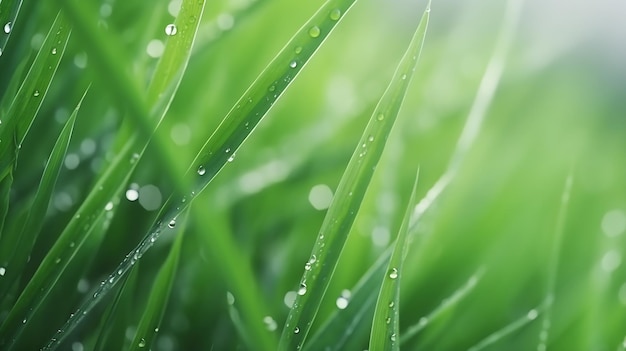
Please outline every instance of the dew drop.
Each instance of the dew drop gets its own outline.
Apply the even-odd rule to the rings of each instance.
[[[229,153],[231,150],[232,149],[228,148],[225,150],[225,153]]]
[[[393,308],[395,305],[394,301],[392,301],[388,304],[389,308]]]
[[[229,162],[233,162],[235,158],[235,154],[231,155],[227,160]]]
[[[320,34],[321,32],[319,27],[315,26],[314,26],[310,28],[308,34],[313,38],[317,38]]]
[[[389,276],[389,278],[394,279],[398,278],[398,270],[396,268],[392,268],[390,271]]]
[[[341,17],[341,10],[337,9],[335,9],[331,11],[329,16],[331,20],[336,21]]]
[[[34,97],[38,97],[40,94],[41,93],[37,90],[35,90],[33,94]]]
[[[57,264],[61,262],[61,258],[56,258],[55,261],[56,265]]]
[[[275,85],[271,85],[268,89],[269,92],[271,92],[275,91],[276,88]]]
[[[104,211],[110,211],[112,210],[114,205],[113,206],[113,202],[109,201],[106,205],[104,209],[106,210]]]
[[[294,334],[298,334],[300,332],[300,328],[299,327],[295,327],[294,330]]]
[[[530,320],[532,320],[536,319],[538,315],[538,311],[535,309],[531,309],[527,314],[527,318]]]
[[[406,80],[407,76],[406,74],[403,74],[401,77],[402,80]]]
[[[139,341],[138,345],[141,349],[142,348],[146,346],[146,342],[144,338],[143,338]]]
[[[2,267],[0,267],[0,276],[4,276],[6,273],[6,268]]]
[[[57,53],[57,48],[56,47],[52,49],[51,52],[52,55],[56,55]]]
[[[177,29],[176,25],[172,24],[168,24],[165,28],[165,31],[166,35],[171,36],[176,35],[177,33]]]
[[[11,32],[12,26],[12,22],[7,22],[4,26],[4,32],[5,34],[9,34]]]
[[[394,332],[392,335],[391,333],[390,340],[393,342],[397,341],[396,340],[396,335]]]
[[[341,296],[336,299],[336,304],[337,308],[342,310],[348,307],[349,301],[345,296]]]
[[[197,171],[197,173],[201,176],[202,176],[206,173],[206,169],[202,166],[200,166]]]
[[[318,260],[317,259],[316,255],[311,255],[311,258],[309,259],[309,263],[313,264],[314,263]]]
[[[297,46],[294,50],[295,54],[300,54],[302,52],[302,48],[301,46]]]
[[[291,68],[295,68],[297,67],[297,63],[294,59],[294,61],[291,61],[289,65]]]
[[[387,323],[385,324],[390,324],[391,322],[391,318],[389,317],[387,317],[385,321]]]
[[[176,221],[177,220],[173,219],[168,223],[168,227],[172,229],[174,228],[176,224]]]
[[[371,134],[368,138],[369,143],[370,142],[373,142],[374,140],[374,138]]]
[[[378,121],[382,121],[384,118],[385,117],[383,113],[379,113],[376,118],[377,118]]]
[[[305,295],[307,291],[307,287],[305,283],[301,283],[299,288],[297,292],[297,294],[301,296]]]

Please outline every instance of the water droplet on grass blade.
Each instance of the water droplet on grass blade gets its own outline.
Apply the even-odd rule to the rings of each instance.
[[[202,176],[206,173],[206,169],[202,166],[200,166],[197,171],[197,173],[201,176]]]
[[[56,48],[52,48],[51,53],[52,55],[56,55],[57,53],[57,48],[55,47]]]
[[[298,334],[300,332],[300,328],[299,327],[295,327],[294,330],[294,334]]]
[[[105,211],[110,211],[112,210],[114,205],[113,206],[113,202],[109,201],[106,205],[105,207]]]
[[[172,24],[168,24],[165,28],[165,31],[166,35],[171,36],[176,35],[177,33],[177,29],[176,25]]]
[[[35,90],[33,94],[34,97],[38,97],[40,94],[41,93],[37,90]]]
[[[305,283],[301,283],[299,288],[297,292],[297,294],[301,296],[305,295],[307,291],[307,287]]]
[[[297,46],[294,50],[295,54],[300,54],[302,52],[302,48],[301,46]]]
[[[390,340],[393,342],[397,341],[396,340],[396,335],[394,332],[392,335],[391,333]]]
[[[6,273],[6,268],[2,267],[0,267],[0,276],[4,276]]]
[[[383,113],[379,113],[376,118],[377,118],[378,121],[382,121],[385,117]]]
[[[4,32],[5,34],[9,34],[11,32],[12,26],[12,22],[7,22],[4,26]]]
[[[336,21],[340,19],[341,15],[341,10],[337,9],[335,9],[330,12],[329,17],[332,20]]]
[[[168,227],[172,229],[174,228],[176,224],[176,221],[177,220],[173,219],[168,223]]]
[[[398,278],[398,270],[396,268],[392,268],[390,271],[389,276],[389,278],[394,279]]]
[[[315,26],[314,26],[309,29],[309,35],[313,38],[318,38],[321,32],[319,27]]]
[[[297,67],[297,63],[294,59],[294,61],[291,61],[289,65],[291,68],[295,68]]]
[[[142,338],[139,342],[138,346],[141,348],[145,347],[146,346],[146,342],[144,338]]]

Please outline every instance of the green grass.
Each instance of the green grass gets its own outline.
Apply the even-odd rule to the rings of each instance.
[[[0,350],[457,350],[623,350],[626,336],[626,271],[623,264],[626,224],[626,112],[622,66],[610,64],[613,53],[597,42],[580,39],[566,51],[546,51],[532,34],[539,18],[524,1],[466,3],[332,0],[296,3],[292,1],[99,1],[63,0],[41,3],[1,0],[0,9]]]

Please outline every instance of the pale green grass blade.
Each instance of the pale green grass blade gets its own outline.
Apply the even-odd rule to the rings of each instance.
[[[549,339],[549,333],[552,322],[552,308],[554,303],[555,297],[556,282],[561,249],[564,233],[564,228],[571,195],[571,191],[573,184],[573,175],[571,171],[566,179],[561,198],[561,202],[558,214],[552,246],[552,250],[548,267],[546,290],[546,310],[542,317],[542,321],[537,350],[546,350]]]
[[[0,296],[5,296],[9,287],[19,278],[27,262],[34,244],[43,225],[43,221],[50,202],[57,179],[65,158],[78,112],[85,95],[83,96],[65,124],[54,146],[46,164],[41,180],[34,199],[31,205],[27,218],[21,231],[17,231],[13,233],[9,233],[0,239],[2,244],[0,247],[0,266],[5,267],[5,273],[3,281],[0,287]],[[9,246],[6,239],[10,235],[16,237]]]
[[[154,283],[150,292],[150,296],[137,329],[135,337],[129,349],[136,351],[152,347],[153,342],[157,334],[164,314],[175,277],[180,258],[181,248],[184,236],[185,224],[183,222],[181,227],[178,231],[177,236],[164,263],[158,273]]]
[[[372,266],[367,271],[351,291],[351,295],[349,303],[345,309],[337,309],[330,317],[311,338],[309,342],[305,344],[303,349],[307,351],[323,350],[334,351],[344,350],[347,342],[357,333],[369,332],[377,300],[377,295],[372,293],[380,288],[393,247],[392,246],[384,252]]]
[[[21,5],[22,5],[22,0],[4,0],[0,2],[0,24],[1,28],[0,33],[0,56],[4,53],[6,46],[7,41],[8,41],[13,27],[17,19]]]
[[[399,350],[400,342],[400,329],[399,324],[400,302],[400,284],[403,273],[403,264],[409,244],[407,241],[408,237],[407,233],[412,210],[415,205],[416,192],[419,176],[419,169],[414,182],[410,198],[406,207],[404,218],[398,233],[392,254],[388,264],[386,272],[380,287],[375,309],[372,325],[369,344],[369,349],[373,351],[384,350]],[[422,19],[424,25],[423,29],[424,35],[427,24],[429,8]]]
[[[60,13],[56,18],[26,77],[22,83],[19,90],[6,114],[0,116],[0,146],[0,179],[4,178],[15,164],[22,143],[40,108],[63,55],[71,31],[72,30]]]
[[[399,339],[401,344],[409,340],[420,332],[428,325],[453,308],[475,288],[482,277],[484,273],[484,269],[481,268],[469,278],[467,282],[450,296],[444,300],[438,307],[426,316],[421,318],[420,319],[417,324],[408,327]]]
[[[477,351],[485,349],[485,348],[494,344],[503,339],[527,325],[534,321],[546,306],[541,305],[536,308],[530,310],[528,313],[507,325],[500,329],[489,335],[485,338],[475,345],[469,348],[468,351]]]
[[[429,4],[421,22],[387,89],[377,105],[340,182],[331,204],[325,217],[312,253],[300,283],[298,295],[285,324],[281,337],[279,350],[287,350],[301,348],[313,322],[353,223],[377,164],[382,154],[388,136],[394,124],[414,71],[423,45],[429,12]]]
[[[109,307],[105,313],[100,324],[99,333],[92,351],[122,350],[125,342],[125,331],[130,322],[133,303],[137,285],[137,280],[139,273],[139,265],[136,265],[126,277],[116,296],[114,301]]]

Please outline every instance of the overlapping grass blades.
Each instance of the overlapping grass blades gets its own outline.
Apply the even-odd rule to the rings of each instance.
[[[21,230],[10,232],[1,240],[0,253],[0,261],[6,270],[3,281],[0,287],[0,296],[6,296],[9,290],[19,279],[27,262],[33,246],[41,230],[44,222],[39,219],[44,218],[50,202],[56,181],[66,155],[79,109],[85,94],[65,124],[53,148],[45,167],[40,183],[25,220],[22,224]]]
[[[425,36],[430,6],[430,2],[419,26],[387,89],[376,107],[346,168],[320,230],[310,258],[305,266],[305,272],[301,279],[297,297],[287,319],[281,337],[279,350],[288,350],[301,348],[314,320],[350,230],[377,164],[385,146],[387,138],[393,126],[405,95],[420,54]]]
[[[225,164],[231,161],[235,152],[319,47],[352,5],[354,0],[348,1],[330,0],[323,5],[295,35],[261,74],[213,133],[197,156],[188,173],[197,179],[195,186],[189,195],[174,195],[162,209],[159,219],[147,235],[94,294],[94,299],[86,301],[52,340],[47,348],[54,348],[68,331],[73,329],[81,319],[117,281],[150,247],[167,226],[174,226],[178,215],[188,207],[190,200],[203,190]],[[162,67],[171,75],[179,76],[182,72],[172,70],[170,65],[164,64],[157,67]],[[127,144],[121,151],[120,155],[128,155],[133,146]],[[102,177],[108,182],[113,176],[105,173]],[[164,97],[157,95],[162,100],[172,101],[168,96]],[[111,172],[117,169],[115,165],[111,165]],[[119,194],[121,187],[113,193]],[[117,183],[125,184],[125,180]],[[137,161],[131,158],[131,163]],[[167,53],[163,57],[167,58]]]

